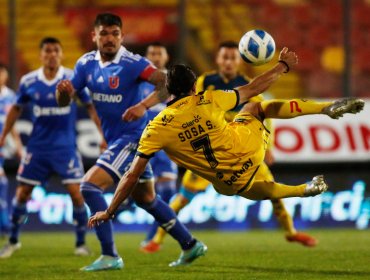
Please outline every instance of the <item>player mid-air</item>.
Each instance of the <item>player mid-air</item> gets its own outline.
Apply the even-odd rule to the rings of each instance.
[[[92,33],[93,39],[97,46],[97,51],[90,52],[82,56],[76,63],[73,79],[61,81],[58,85],[57,98],[60,106],[68,104],[75,91],[87,87],[92,93],[92,98],[101,121],[104,136],[108,144],[108,148],[99,158],[96,163],[86,174],[81,185],[81,192],[92,214],[107,209],[107,204],[103,195],[104,190],[118,182],[130,166],[135,156],[140,137],[147,123],[146,117],[130,122],[121,121],[121,115],[129,108],[126,118],[131,119],[156,103],[162,98],[163,101],[167,99],[168,93],[165,86],[166,74],[156,68],[146,59],[130,52],[121,45],[123,39],[121,18],[113,14],[105,13],[97,15]],[[179,259],[169,265],[174,266],[186,264],[205,254],[207,247],[201,242],[196,240],[178,219],[173,211],[154,191],[153,174],[149,164],[140,176],[138,187],[131,195],[138,206],[144,209],[153,216],[160,225],[177,240],[183,251]],[[114,245],[112,222],[110,221],[96,226],[96,233],[102,249],[102,255],[92,264],[82,268],[83,271],[89,271],[119,269],[123,268],[123,260],[118,254]],[[139,92],[139,86],[144,80],[154,84],[156,92],[144,99]]]
[[[33,128],[27,144],[27,151],[23,158],[18,170],[17,178],[18,184],[13,204],[9,242],[0,250],[0,258],[8,258],[22,246],[19,240],[20,227],[25,220],[27,215],[26,204],[30,197],[35,185],[44,185],[53,173],[58,174],[71,197],[73,205],[73,218],[75,222],[76,236],[75,255],[89,255],[89,249],[85,246],[86,223],[88,218],[84,200],[79,190],[79,184],[84,174],[82,162],[76,146],[76,128],[77,106],[74,101],[63,108],[59,108],[54,93],[58,82],[63,79],[70,78],[73,72],[61,65],[63,54],[61,42],[57,38],[47,37],[40,41],[40,59],[42,63],[42,67],[23,76],[18,90],[16,102],[11,108],[6,118],[4,127],[0,139],[0,146],[3,145],[6,137],[21,114],[24,106],[28,104],[32,105],[32,114]],[[90,117],[101,131],[99,120],[87,90],[82,89],[76,95],[85,106]]]
[[[255,180],[255,176],[264,158],[269,136],[269,132],[265,128],[262,122],[266,118],[292,118],[305,115],[318,114],[323,114],[335,119],[346,113],[356,113],[362,110],[365,103],[359,99],[349,99],[333,102],[318,102],[307,100],[272,100],[245,104],[231,123],[227,123],[224,116],[226,112],[247,101],[251,98],[267,90],[270,85],[297,63],[297,56],[285,47],[280,53],[279,62],[267,72],[254,78],[249,84],[225,91],[220,90],[214,91],[210,89],[196,95],[195,86],[196,76],[190,68],[184,65],[174,65],[167,74],[167,90],[175,97],[168,105],[146,128],[140,140],[137,154],[128,172],[124,175],[119,183],[111,203],[106,210],[97,213],[89,219],[89,227],[95,226],[112,218],[122,202],[135,190],[135,186],[153,154],[163,149],[174,162],[194,172],[198,175],[210,181],[218,192],[225,195],[237,195],[254,200],[275,199],[287,197],[303,197],[314,196],[327,190],[327,186],[322,175],[316,176],[310,182],[295,186],[290,186],[270,181],[263,181]],[[291,102],[297,104],[296,110],[290,111]],[[183,124],[188,124],[185,129]]]
[[[197,79],[196,86],[196,93],[206,90],[230,90],[248,83],[249,79],[241,73],[239,71],[242,60],[238,50],[238,43],[231,41],[225,41],[220,44],[216,56],[217,71],[208,72],[202,75]],[[187,170],[184,174],[179,192],[171,202],[170,207],[177,213],[192,201],[197,194],[206,190],[210,183],[209,181],[200,177],[191,171]],[[292,242],[298,242],[306,246],[315,246],[317,242],[316,239],[305,233],[297,231],[294,226],[293,219],[286,210],[283,201],[280,199],[272,200],[273,212],[281,226],[284,230],[286,239]],[[270,140],[266,150],[265,159],[261,164],[256,176],[256,180],[262,180],[273,181],[274,179],[268,167],[273,163],[272,146],[272,140]],[[141,248],[142,251],[149,253],[157,252],[160,248],[166,234],[160,227],[154,237]],[[225,117],[228,122],[231,122],[243,105],[240,105],[233,110],[226,112]],[[273,139],[273,130],[270,119],[265,119],[265,127],[271,132],[270,139]],[[251,98],[248,102],[259,102],[264,100],[262,94]]]

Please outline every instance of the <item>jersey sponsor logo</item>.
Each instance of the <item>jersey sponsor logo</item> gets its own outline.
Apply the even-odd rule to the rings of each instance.
[[[162,118],[162,125],[165,126],[171,122],[174,118],[174,116],[172,115],[164,115]]]
[[[35,105],[33,108],[33,112],[35,116],[35,117],[46,116],[55,116],[66,115],[70,114],[71,110],[71,108],[70,106],[66,107],[42,107]]]
[[[122,95],[114,95],[99,93],[93,93],[93,100],[95,101],[111,103],[119,103],[121,102],[123,98]]]
[[[212,102],[209,100],[205,99],[204,95],[199,95],[200,97],[199,101],[196,103],[197,106],[209,104]]]
[[[253,166],[253,161],[249,158],[247,162],[245,162],[239,170],[233,172],[233,175],[227,180],[223,180],[223,182],[230,186],[234,184],[233,183],[237,182],[240,177],[245,173],[247,172],[249,168]]]
[[[197,116],[194,116],[194,119],[188,122],[186,122],[182,124],[182,128],[187,128],[192,126],[197,123],[201,120],[201,117],[199,115],[195,115]]]
[[[113,77],[109,77],[109,87],[112,89],[117,89],[119,86],[119,77],[117,76],[111,76]]]

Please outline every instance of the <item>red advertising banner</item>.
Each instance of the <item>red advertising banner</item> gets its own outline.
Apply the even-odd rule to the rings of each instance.
[[[324,115],[304,116],[293,119],[285,120],[274,120],[275,134],[275,142],[274,153],[277,162],[315,162],[319,161],[323,162],[366,161],[370,161],[370,98],[366,102],[365,109],[360,113],[355,115],[347,114],[338,120],[334,120]]]

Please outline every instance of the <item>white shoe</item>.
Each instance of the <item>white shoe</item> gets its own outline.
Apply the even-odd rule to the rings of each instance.
[[[13,253],[21,248],[21,243],[19,242],[15,244],[13,244],[9,243],[5,244],[3,248],[0,251],[0,258],[5,259],[5,258],[9,258]]]
[[[77,256],[87,256],[91,255],[91,252],[89,248],[85,245],[81,245],[81,246],[76,247],[74,253]]]

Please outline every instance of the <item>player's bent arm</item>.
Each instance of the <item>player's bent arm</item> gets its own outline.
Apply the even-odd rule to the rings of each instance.
[[[138,119],[144,115],[147,109],[159,103],[167,100],[169,96],[168,92],[165,85],[166,81],[166,74],[160,70],[156,69],[148,78],[147,81],[156,86],[155,87],[154,91],[139,103],[127,109],[122,116],[123,121],[134,121]]]
[[[119,182],[112,201],[106,211],[111,217],[117,210],[123,201],[127,199],[134,189],[141,175],[144,171],[149,161],[149,158],[145,158],[140,156],[136,156],[130,168],[124,175]]]
[[[102,151],[106,149],[107,148],[107,144],[105,140],[103,130],[102,130],[100,118],[98,116],[95,107],[92,103],[87,103],[85,106],[87,111],[90,118],[95,124],[102,138],[100,147]]]
[[[239,93],[239,104],[246,102],[251,98],[267,90],[283,73],[287,73],[298,61],[297,55],[294,52],[290,51],[285,47],[281,52],[279,56],[279,62],[272,68],[266,72],[258,76],[252,80],[249,84],[236,88]]]
[[[8,113],[5,120],[4,127],[2,133],[0,137],[0,146],[3,146],[5,142],[6,137],[12,129],[16,120],[19,118],[22,112],[22,107],[18,105],[14,104],[13,104]]]

